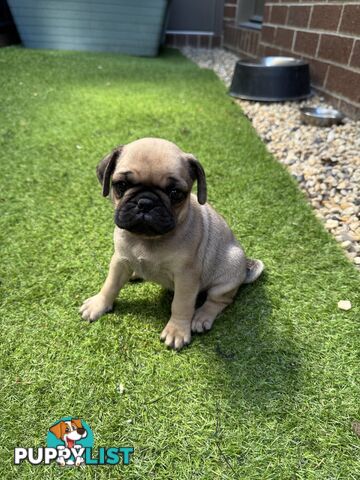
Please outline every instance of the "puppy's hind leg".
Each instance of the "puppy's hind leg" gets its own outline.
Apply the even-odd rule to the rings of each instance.
[[[228,305],[232,303],[239,286],[234,287],[232,282],[231,286],[227,284],[218,285],[209,289],[206,301],[203,305],[196,310],[192,320],[192,324],[191,326],[192,332],[200,333],[205,331],[210,330],[216,318]]]
[[[192,332],[196,332],[200,333],[207,330],[210,330],[217,316],[232,302],[239,287],[242,283],[246,284],[254,282],[261,274],[264,268],[263,264],[260,260],[246,259],[246,272],[242,273],[236,282],[232,281],[227,283],[214,286],[209,289],[206,301],[201,307],[196,310],[192,320]]]

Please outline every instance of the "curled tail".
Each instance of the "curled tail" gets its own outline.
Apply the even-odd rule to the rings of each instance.
[[[261,260],[251,259],[246,259],[246,277],[243,283],[248,284],[254,282],[261,274],[264,269],[264,265],[262,261]]]

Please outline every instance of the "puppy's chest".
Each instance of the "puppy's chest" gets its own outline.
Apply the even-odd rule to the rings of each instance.
[[[160,284],[166,288],[173,289],[173,271],[169,264],[168,260],[155,252],[142,248],[133,248],[131,254],[130,262],[135,273],[146,280],[153,281]]]

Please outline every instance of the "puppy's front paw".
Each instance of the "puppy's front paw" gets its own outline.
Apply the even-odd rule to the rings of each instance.
[[[202,333],[202,332],[210,330],[214,322],[215,318],[215,317],[210,315],[200,307],[195,313],[192,321],[191,328],[192,332]]]
[[[109,303],[103,295],[99,293],[96,295],[87,299],[83,304],[80,309],[80,313],[82,314],[82,318],[91,322],[96,320],[100,317],[105,313],[110,311],[113,305]]]
[[[160,336],[160,338],[167,346],[176,350],[179,350],[190,343],[191,335],[190,322],[187,324],[179,323],[174,320],[170,319]]]

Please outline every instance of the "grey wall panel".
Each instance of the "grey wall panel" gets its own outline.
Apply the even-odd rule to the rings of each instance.
[[[21,38],[25,46],[32,48],[117,51],[125,53],[152,56],[157,54],[163,28],[164,16],[167,5],[167,0],[97,0],[9,0],[9,4],[18,27]]]
[[[217,35],[221,34],[221,25],[224,1],[222,0],[172,0],[169,13],[169,21],[167,30],[172,31],[203,31],[212,32]]]

